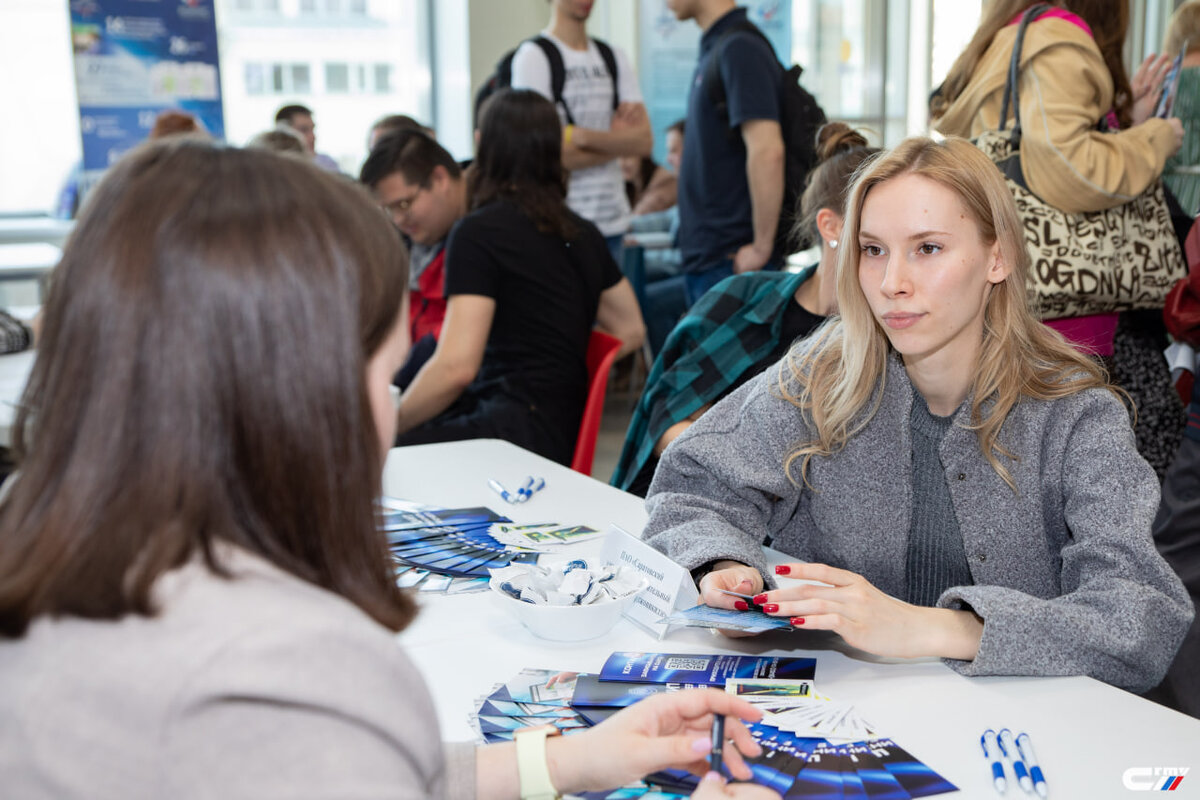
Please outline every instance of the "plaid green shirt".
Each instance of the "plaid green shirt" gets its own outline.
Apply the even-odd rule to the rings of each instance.
[[[703,295],[671,332],[647,379],[646,388],[633,415],[611,484],[627,491],[652,456],[655,445],[669,427],[686,419],[698,409],[715,401],[762,370],[763,363],[781,342],[784,313],[798,287],[814,273],[814,266],[797,273],[756,272],[728,277]]]

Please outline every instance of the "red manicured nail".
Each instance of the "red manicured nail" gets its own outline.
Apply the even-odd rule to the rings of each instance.
[[[786,565],[777,565],[775,568],[775,573],[781,575],[786,575],[790,574],[790,566]]]
[[[779,604],[770,603],[762,606],[762,610],[766,613],[773,613],[778,612],[779,608]]]
[[[761,605],[767,601],[767,595],[764,593],[757,595],[753,597],[753,602],[757,605]]]
[[[741,611],[748,611],[748,605],[745,601],[741,600],[734,601],[734,609]]]
[[[790,624],[794,626],[801,626],[805,624],[805,618],[801,617],[792,617],[790,620]]]

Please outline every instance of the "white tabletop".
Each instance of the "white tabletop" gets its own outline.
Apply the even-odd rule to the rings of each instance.
[[[52,270],[61,261],[62,251],[58,246],[43,242],[27,242],[12,244],[0,244],[0,280],[6,279],[10,280],[40,278]]]
[[[61,244],[69,234],[75,223],[71,220],[66,220],[40,215],[32,216],[0,216],[0,243],[25,242],[46,242]]]
[[[12,426],[15,419],[16,409],[29,377],[35,358],[35,351],[30,350],[19,353],[0,355],[0,446],[7,447],[11,444]]]
[[[597,671],[612,651],[711,652],[812,656],[817,659],[816,683],[821,694],[852,703],[887,735],[964,790],[952,797],[996,797],[978,746],[983,729],[1008,727],[1031,734],[1053,798],[1125,797],[1121,775],[1130,767],[1191,767],[1200,774],[1200,721],[1088,678],[963,678],[935,660],[904,661],[880,659],[849,647],[836,636],[821,632],[793,632],[736,640],[692,628],[658,641],[624,619],[606,636],[582,643],[557,643],[537,639],[506,613],[489,593],[456,596],[421,596],[422,612],[399,640],[424,674],[437,705],[443,735],[448,741],[474,738],[467,721],[476,699],[524,667]],[[450,507],[485,505],[520,522],[549,521],[605,528],[614,523],[638,535],[647,519],[641,500],[507,443],[491,439],[394,449],[388,457],[383,489],[392,496]],[[489,477],[511,486],[530,474],[545,477],[548,486],[524,505],[509,506],[486,488]],[[1200,789],[1194,774],[1179,790]],[[1019,789],[1010,786],[1008,796],[1025,797]]]

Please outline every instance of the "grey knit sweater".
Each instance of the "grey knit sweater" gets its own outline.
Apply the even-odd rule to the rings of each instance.
[[[938,607],[971,608],[985,621],[983,637],[975,660],[945,662],[964,675],[1086,675],[1122,687],[1143,691],[1158,682],[1166,670],[1192,617],[1192,605],[1177,576],[1155,551],[1149,532],[1160,494],[1153,472],[1136,451],[1127,413],[1116,397],[1103,390],[1091,390],[1053,401],[1025,400],[1012,409],[1002,431],[1002,442],[1020,459],[1008,465],[1018,487],[1015,495],[984,458],[964,405],[939,449],[974,586],[948,588],[937,601]],[[644,538],[688,569],[725,557],[755,566],[770,582],[760,544],[769,534],[775,547],[804,561],[822,562],[861,574],[886,593],[903,597],[912,503],[910,411],[914,393],[902,363],[894,355],[888,363],[881,405],[867,426],[832,457],[815,459],[808,470],[812,491],[791,483],[781,466],[796,442],[812,439],[801,412],[778,395],[778,369],[769,369],[712,408],[665,451],[647,501],[650,518]]]
[[[972,584],[960,529],[955,515],[944,470],[938,450],[953,421],[952,417],[942,417],[932,414],[920,392],[915,392],[910,414],[913,488],[912,518],[906,557],[906,584],[903,599],[910,603],[925,606],[933,606],[943,591],[954,586]]]

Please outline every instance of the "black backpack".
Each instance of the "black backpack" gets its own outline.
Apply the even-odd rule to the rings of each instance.
[[[814,97],[799,84],[803,68],[796,64],[786,69],[780,66],[783,72],[780,99],[780,122],[785,151],[785,173],[784,196],[777,229],[774,256],[781,257],[811,246],[810,232],[793,230],[800,215],[799,202],[805,188],[808,174],[817,164],[816,134],[827,119],[824,111]],[[708,87],[709,98],[721,119],[729,121],[727,98],[721,77],[719,60],[723,49],[731,34],[738,32],[753,33],[774,51],[769,41],[758,27],[747,21],[741,21],[722,34],[714,46],[714,53],[707,63],[703,79]]]
[[[563,91],[565,83],[565,68],[561,53],[556,45],[546,37],[539,35],[526,40],[540,47],[549,62],[551,78],[551,90],[553,102],[564,110],[568,124],[575,124],[572,114],[563,100]],[[480,110],[485,100],[501,89],[510,87],[512,82],[512,61],[519,46],[507,52],[498,62],[492,75],[485,81],[476,94],[474,104],[475,124],[478,128]],[[617,67],[614,52],[608,44],[599,39],[592,38],[604,62],[613,85],[613,110],[619,105]]]

